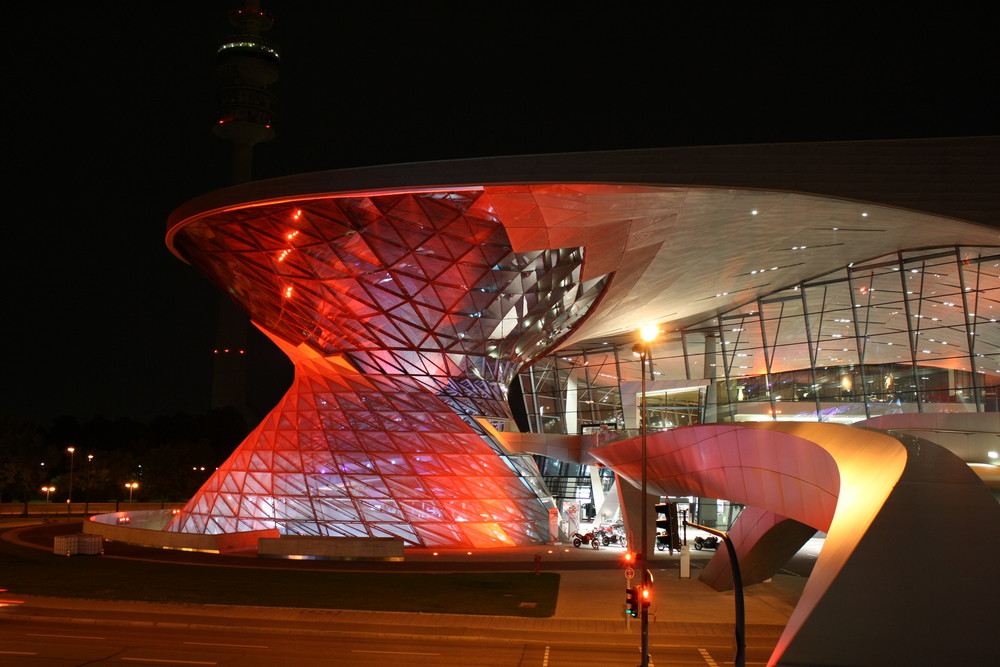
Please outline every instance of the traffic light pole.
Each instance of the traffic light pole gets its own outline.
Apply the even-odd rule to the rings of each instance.
[[[684,526],[691,526],[721,538],[725,543],[729,557],[732,571],[734,590],[735,616],[735,637],[736,647],[734,661],[735,667],[745,667],[745,616],[742,578],[735,548],[727,533],[716,529],[689,522],[685,519]]]

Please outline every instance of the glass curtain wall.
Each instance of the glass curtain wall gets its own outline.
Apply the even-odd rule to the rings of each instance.
[[[669,428],[701,422],[772,420],[813,420],[848,423],[883,414],[917,412],[997,412],[1000,370],[1000,247],[950,247],[907,251],[860,262],[764,296],[698,324],[667,334],[654,343],[646,370],[648,423],[654,428]],[[632,336],[599,341],[540,360],[520,376],[532,431],[571,434],[634,427],[635,399],[622,401],[622,393],[636,392],[642,369],[632,350]],[[691,387],[708,380],[708,391],[695,392]]]

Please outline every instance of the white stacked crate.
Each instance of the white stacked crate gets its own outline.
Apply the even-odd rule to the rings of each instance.
[[[53,551],[54,555],[67,556],[79,554],[84,555],[99,555],[103,554],[103,539],[101,536],[81,533],[76,534],[60,535],[54,537]]]
[[[82,555],[103,555],[103,539],[100,535],[86,534],[82,533],[78,535],[78,553]]]
[[[54,537],[54,543],[53,552],[55,555],[68,556],[78,553],[79,534],[71,534],[69,535],[58,535]]]

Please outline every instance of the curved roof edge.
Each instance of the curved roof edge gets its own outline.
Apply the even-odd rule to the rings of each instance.
[[[768,189],[824,195],[889,205],[1000,227],[1000,136],[928,139],[758,144],[622,150],[475,158],[434,162],[396,164],[308,173],[247,183],[206,194],[179,207],[168,217],[168,232],[186,219],[205,212],[234,205],[300,195],[427,187],[537,183],[616,183]]]

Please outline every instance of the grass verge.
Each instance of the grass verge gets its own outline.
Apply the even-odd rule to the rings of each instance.
[[[0,586],[14,594],[113,600],[133,600],[166,603],[240,605],[508,616],[543,618],[554,615],[559,583],[558,573],[480,573],[353,572],[213,566],[139,561],[96,556],[62,557],[0,541]]]

